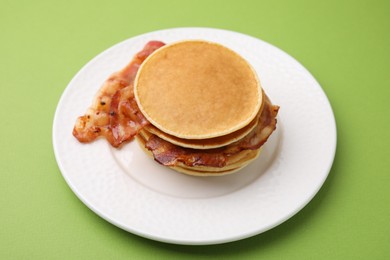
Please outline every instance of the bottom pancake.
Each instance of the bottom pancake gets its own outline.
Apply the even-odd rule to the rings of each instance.
[[[168,166],[166,166],[176,171],[190,175],[199,176],[219,176],[234,173],[248,165],[252,161],[256,159],[259,156],[261,148],[256,150],[244,150],[240,152],[229,157],[226,163],[223,167],[217,167],[205,166],[201,165],[189,166],[181,162],[177,162],[177,164]],[[153,153],[146,148],[145,145],[148,139],[152,134],[147,132],[143,130],[135,137],[141,147],[149,157],[154,158]]]
[[[208,170],[203,170],[198,168],[202,168],[202,166],[196,166],[192,167],[184,166],[173,166],[169,168],[171,168],[179,172],[180,172],[191,175],[198,176],[220,176],[229,174],[234,173],[242,169],[259,156],[260,152],[260,150],[255,150],[257,151],[251,151],[253,152],[250,157],[249,155],[246,159],[234,164],[220,168],[213,167],[209,167]]]

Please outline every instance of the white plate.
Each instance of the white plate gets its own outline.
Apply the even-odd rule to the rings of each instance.
[[[53,128],[53,145],[59,167],[67,183],[78,197],[92,210],[100,216],[118,227],[138,235],[160,241],[181,244],[213,244],[239,240],[268,230],[290,218],[308,203],[322,186],[329,172],[334,158],[336,145],[336,128],[332,109],[321,87],[306,69],[286,53],[258,39],[235,32],[205,28],[176,28],[148,33],[127,40],[103,52],[87,64],[72,80],[63,94],[56,110]],[[193,177],[177,173],[159,165],[145,155],[135,141],[119,149],[113,149],[106,141],[101,139],[90,144],[80,144],[71,134],[76,118],[85,112],[97,90],[109,75],[125,66],[140,49],[150,40],[159,40],[169,43],[183,39],[203,39],[221,43],[239,53],[250,62],[258,73],[264,89],[274,103],[281,106],[276,131],[265,145],[261,156],[253,163],[239,173],[220,177]]]

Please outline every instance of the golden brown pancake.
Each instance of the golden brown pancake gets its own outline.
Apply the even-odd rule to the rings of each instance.
[[[235,52],[219,44],[203,41],[183,41],[162,47],[150,55],[142,64],[137,74],[134,85],[135,98],[142,113],[154,126],[163,132],[178,138],[187,139],[207,139],[226,135],[234,132],[248,125],[257,115],[263,102],[262,89],[256,74],[248,62]]]

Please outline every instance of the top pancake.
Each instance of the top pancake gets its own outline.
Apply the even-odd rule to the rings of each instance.
[[[139,69],[134,85],[134,94],[139,107],[144,116],[156,127],[162,131],[174,136],[185,139],[203,139],[226,135],[244,127],[252,121],[258,112],[263,101],[261,87],[256,74],[251,66],[241,56],[229,49],[219,44],[203,41],[183,41],[162,47],[147,58]]]

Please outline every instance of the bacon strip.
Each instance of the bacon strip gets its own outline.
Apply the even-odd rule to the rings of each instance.
[[[133,82],[139,68],[142,63],[152,52],[165,45],[162,41],[151,41],[145,45],[142,51],[136,54],[131,62],[124,68],[120,71],[113,74],[107,79],[95,97],[93,103],[84,116],[79,117],[76,122],[73,130],[73,134],[80,142],[85,143],[90,142],[101,136],[105,137],[113,147],[118,147],[123,143],[132,139],[143,127],[149,123],[140,112],[137,104],[134,98],[133,87]]]
[[[276,118],[279,108],[280,107],[272,105],[267,96],[264,109],[259,119],[259,123],[247,136],[240,140],[227,146],[220,148],[206,150],[202,150],[179,147],[164,140],[153,134],[151,136],[146,142],[145,147],[152,152],[155,160],[161,164],[168,166],[175,166],[180,162],[191,167],[196,166],[225,167],[229,157],[244,150],[254,150],[258,149],[267,141],[269,137],[276,128],[277,119]]]
[[[226,165],[227,161],[227,156],[223,152],[223,150],[219,149],[200,150],[181,147],[164,140],[157,136],[152,134],[150,138],[145,142],[145,147],[152,152],[155,160],[159,163],[166,166],[174,166],[181,162],[189,166],[200,166],[200,165],[216,167],[222,167]]]

